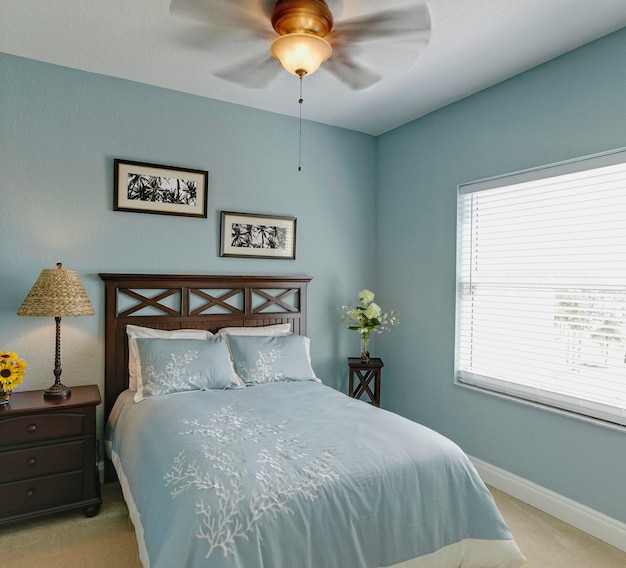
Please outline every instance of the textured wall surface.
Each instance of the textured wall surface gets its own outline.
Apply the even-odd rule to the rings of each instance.
[[[619,520],[626,521],[626,502],[623,498],[626,463],[626,434],[453,385],[454,367],[456,235],[456,194],[458,184],[624,147],[626,142],[626,30],[621,31],[389,133],[379,139],[378,201],[379,211],[379,285],[388,300],[402,311],[402,333],[382,338],[381,347],[386,363],[382,405],[449,435],[468,453]]]
[[[53,268],[56,262],[77,271],[95,308],[96,316],[62,319],[62,379],[68,384],[96,383],[103,387],[103,288],[98,272],[148,272],[307,275],[313,277],[309,292],[313,367],[326,383],[345,391],[348,379],[345,357],[358,351],[358,338],[340,326],[336,306],[349,302],[362,287],[375,285],[375,138],[366,135],[309,122],[303,124],[302,172],[298,172],[298,120],[166,90],[0,54],[0,185],[2,193],[0,233],[0,349],[14,350],[28,362],[27,380],[18,389],[46,388],[53,382],[54,348],[54,320],[16,317],[16,311],[43,268]],[[208,219],[200,219],[113,211],[113,158],[209,170]],[[296,260],[219,258],[219,222],[221,210],[295,216],[297,220]]]

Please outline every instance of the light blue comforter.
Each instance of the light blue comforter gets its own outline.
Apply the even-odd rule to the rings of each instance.
[[[466,539],[513,540],[489,493],[466,456],[451,441],[418,424],[356,400],[316,382],[284,382],[234,390],[204,391],[149,398],[135,405],[130,398],[114,411],[106,432],[107,445],[120,478],[136,529],[143,564],[155,568],[379,568],[428,554]]]

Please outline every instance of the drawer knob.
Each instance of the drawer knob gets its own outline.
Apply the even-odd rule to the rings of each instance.
[[[34,433],[37,429],[37,425],[35,424],[30,424],[27,429],[28,432],[30,433]]]
[[[31,488],[26,491],[26,496],[29,500],[30,499],[35,496],[35,489]]]
[[[27,465],[32,467],[33,466],[36,464],[37,460],[35,457],[30,457],[27,461]]]

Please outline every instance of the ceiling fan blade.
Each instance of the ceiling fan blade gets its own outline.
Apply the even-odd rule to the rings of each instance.
[[[276,34],[271,30],[251,30],[245,27],[233,29],[223,28],[216,28],[200,24],[191,24],[171,31],[172,35],[178,43],[187,47],[205,51],[228,52],[231,48],[241,49],[247,44],[254,49],[269,51],[269,47]]]
[[[276,35],[265,13],[267,8],[262,0],[170,0],[170,13],[175,16],[180,16],[192,22],[188,27],[178,29],[174,32],[178,38],[179,42],[191,48],[206,51],[213,61],[220,62],[221,67],[210,71],[212,75],[249,88],[264,88],[279,74],[280,65],[269,53],[270,42]],[[228,60],[242,54],[255,54],[229,64]]]
[[[254,2],[250,0],[170,0],[170,13],[175,16],[181,17],[195,22],[216,28],[229,28],[238,29],[247,28],[253,30],[258,29],[271,31],[270,23],[264,14],[262,7],[258,1]]]
[[[273,56],[269,55],[261,58],[256,54],[254,57],[248,58],[222,68],[215,71],[211,71],[212,74],[227,81],[241,85],[245,87],[258,89],[266,87],[269,84],[279,75],[282,69],[281,65]]]
[[[363,90],[373,85],[381,79],[381,75],[357,63],[352,59],[344,55],[334,53],[329,60],[325,62],[322,68],[332,74],[349,87],[354,90]]]
[[[406,7],[389,9],[341,21],[336,24],[332,31],[326,38],[333,46],[333,55],[338,52],[345,57],[366,62],[369,67],[384,70],[392,68],[405,69],[411,66],[429,42],[431,23],[429,10],[423,0],[417,0],[415,4]]]
[[[376,40],[392,40],[408,39],[417,41],[426,44],[430,37],[431,24],[430,13],[427,5],[423,0],[419,0],[413,4],[400,8],[384,10],[363,16],[343,20],[335,23],[331,36],[340,38],[343,43],[355,43]]]

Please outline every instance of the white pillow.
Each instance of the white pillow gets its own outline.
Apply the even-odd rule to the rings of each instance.
[[[225,334],[241,336],[282,336],[291,334],[291,323],[285,323],[283,324],[278,324],[265,326],[251,327],[253,326],[245,327],[227,327],[221,328],[218,332],[218,334]]]
[[[126,332],[128,337],[129,357],[129,389],[133,390],[137,390],[138,381],[141,379],[141,366],[136,338],[184,339],[208,339],[214,336],[212,333],[206,330],[188,329],[182,329],[170,331],[150,328],[128,324],[126,327]]]

